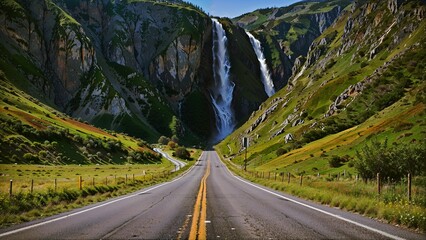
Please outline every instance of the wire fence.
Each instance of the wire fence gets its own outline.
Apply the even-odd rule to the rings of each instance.
[[[324,189],[346,194],[351,196],[358,197],[363,196],[370,197],[374,197],[386,202],[404,201],[426,207],[426,177],[419,177],[413,178],[410,173],[400,181],[393,181],[390,179],[382,179],[379,172],[374,180],[369,180],[361,179],[358,174],[353,175],[346,172],[335,174],[330,174],[322,175],[318,174],[312,175],[295,175],[289,172],[275,172],[245,171],[239,170],[247,176],[259,180],[266,180],[276,184],[280,184],[284,186],[289,184],[310,187],[318,189]]]
[[[8,194],[11,196],[17,193],[28,193],[45,192],[51,190],[56,191],[60,191],[64,189],[81,189],[85,187],[104,185],[113,185],[128,184],[136,182],[141,182],[157,180],[164,178],[173,173],[169,171],[161,171],[163,172],[150,173],[113,175],[102,177],[97,177],[79,176],[72,178],[28,179],[20,179],[16,180],[12,179],[6,180],[0,180],[0,192],[4,194]]]

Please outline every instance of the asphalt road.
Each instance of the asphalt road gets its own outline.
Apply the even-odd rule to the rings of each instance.
[[[206,238],[211,239],[242,239],[251,238],[274,239],[317,239],[321,238],[334,239],[425,239],[425,236],[357,215],[320,205],[315,204],[267,189],[233,176],[221,162],[215,152],[208,151],[203,153],[198,163],[185,175],[171,182],[167,182],[132,194],[38,221],[31,222],[0,230],[0,238],[10,239],[166,239]]]
[[[175,170],[173,171],[178,171],[179,169],[184,167],[187,164],[184,162],[169,156],[170,155],[158,148],[154,148],[153,150],[158,153],[159,153],[165,158],[171,162],[175,165]]]

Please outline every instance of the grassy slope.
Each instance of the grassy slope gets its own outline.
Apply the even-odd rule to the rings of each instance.
[[[425,41],[423,34],[425,27],[425,21],[410,37],[405,39],[396,47],[390,51],[385,50],[380,52],[373,60],[369,61],[367,66],[362,68],[360,62],[350,63],[354,49],[336,59],[336,64],[324,72],[317,71],[319,78],[313,82],[309,78],[308,71],[298,79],[293,90],[283,89],[263,104],[263,110],[255,112],[255,116],[216,147],[224,155],[233,157],[233,161],[242,164],[244,155],[238,152],[241,148],[239,139],[254,121],[263,114],[264,110],[271,106],[273,100],[279,97],[289,101],[286,106],[282,107],[284,101],[279,104],[278,110],[269,116],[267,121],[256,128],[251,137],[251,146],[248,153],[249,163],[249,168],[256,170],[281,172],[289,171],[295,174],[304,172],[309,174],[316,173],[336,173],[345,170],[353,173],[354,169],[345,164],[339,168],[332,168],[328,166],[328,159],[333,155],[348,155],[353,158],[356,149],[360,148],[365,141],[374,136],[380,139],[389,138],[390,142],[395,140],[408,142],[414,139],[425,139],[425,125],[424,121],[425,105],[416,101],[416,93],[424,88],[424,84],[418,79],[419,75],[411,74],[407,65],[402,65],[403,76],[410,79],[415,83],[406,91],[405,96],[389,107],[379,111],[365,121],[348,129],[310,143],[298,149],[297,142],[285,144],[283,138],[286,133],[293,133],[299,141],[303,133],[315,122],[323,121],[323,115],[335,97],[350,85],[359,81],[372,74],[377,68],[407,47],[417,42]],[[293,111],[296,106],[307,110],[309,118],[305,118],[305,124],[292,127],[287,126],[283,135],[270,139],[271,134],[280,129],[280,125]],[[345,17],[342,20],[324,32],[324,36],[333,31],[337,31],[337,36],[330,46],[331,50],[339,45],[339,40],[345,24]],[[401,131],[393,130],[401,122],[408,122],[412,124],[413,128]],[[279,148],[295,149],[278,158],[274,151]],[[338,115],[338,120],[350,121],[350,117],[346,113]],[[424,45],[422,45],[415,51],[424,51]],[[392,80],[392,73],[388,78]],[[311,70],[315,73],[315,69]]]
[[[0,103],[0,115],[2,127],[0,133],[2,141],[1,150],[2,152],[1,157],[2,163],[31,163],[22,156],[26,153],[30,153],[38,156],[40,163],[48,164],[69,163],[125,163],[130,152],[137,153],[151,154],[153,155],[141,161],[154,162],[159,160],[155,160],[155,154],[142,140],[100,129],[90,125],[71,118],[51,108],[32,97],[19,90],[9,83],[3,74],[0,77],[2,99]],[[42,151],[48,152],[47,156],[39,153]],[[113,143],[118,145],[112,147],[107,145]],[[57,159],[58,155],[63,157]],[[94,156],[97,152],[101,153]]]
[[[152,151],[150,146],[139,139],[123,134],[97,128],[91,125],[71,118],[46,105],[18,89],[11,84],[4,74],[0,71],[0,138],[0,204],[2,211],[0,219],[0,226],[4,226],[48,216],[124,194],[173,178],[192,165],[194,161],[190,161],[188,166],[176,173],[169,173],[175,168],[172,164]],[[13,179],[13,197],[8,197],[10,179]],[[81,176],[83,181],[83,189],[79,190],[77,180]],[[197,150],[191,150],[193,157],[197,158],[201,153]],[[30,193],[31,180],[34,181],[33,193]],[[54,179],[58,188],[54,191]],[[126,185],[126,175],[128,180]]]

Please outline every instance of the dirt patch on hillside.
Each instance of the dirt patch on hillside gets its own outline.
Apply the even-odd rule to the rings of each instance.
[[[80,122],[72,119],[62,119],[62,121],[66,122],[75,126],[82,129],[92,132],[107,136],[111,138],[115,138],[115,137],[108,133],[100,129],[90,125],[83,123]]]

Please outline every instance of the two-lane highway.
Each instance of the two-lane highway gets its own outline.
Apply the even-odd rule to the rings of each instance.
[[[157,185],[126,196],[117,198],[101,203],[93,205],[56,216],[40,221],[31,222],[0,230],[0,238],[11,239],[142,239],[175,239],[179,236],[183,239],[188,239],[194,206],[200,183],[207,167],[203,154],[197,164],[185,175],[173,181]]]
[[[9,239],[159,239],[244,239],[251,238],[274,239],[316,239],[320,238],[335,239],[425,239],[425,236],[360,216],[295,198],[248,182],[231,174],[214,151],[207,151],[202,154],[199,162],[185,175],[171,182],[163,183],[136,193],[87,207],[41,221],[32,222],[6,229],[0,230],[0,236]]]
[[[274,239],[425,239],[425,236],[405,230],[351,213],[313,203],[262,187],[234,176],[219,159],[217,152],[206,152],[205,156],[211,160],[211,173],[207,183],[207,201],[208,205],[207,220],[207,232],[208,238],[221,238],[244,239],[251,238]]]

